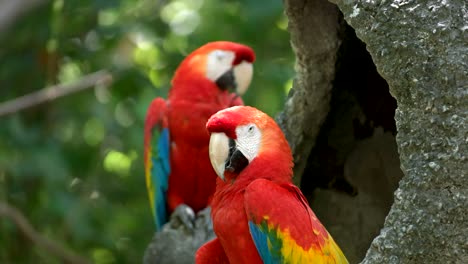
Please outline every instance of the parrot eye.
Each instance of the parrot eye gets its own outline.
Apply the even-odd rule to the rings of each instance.
[[[230,73],[229,77],[233,77],[233,73],[228,71],[232,68],[232,63],[235,58],[235,53],[230,51],[220,50],[214,50],[207,55],[206,77],[216,83],[224,74]]]
[[[225,52],[224,52],[220,50],[216,50],[214,53],[216,58],[218,61],[222,61],[226,56]]]
[[[255,124],[251,124],[244,126],[243,131],[244,131],[243,133],[241,132],[245,137],[255,137],[255,136],[257,133],[257,128]]]

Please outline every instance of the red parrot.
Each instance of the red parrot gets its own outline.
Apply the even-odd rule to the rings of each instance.
[[[196,212],[208,206],[210,196],[214,193],[216,182],[216,175],[210,163],[208,153],[209,135],[206,130],[205,125],[210,116],[220,110],[231,106],[242,105],[243,101],[239,96],[246,91],[250,83],[253,72],[252,64],[255,59],[254,51],[249,47],[236,43],[223,41],[209,43],[195,50],[183,60],[174,74],[167,101],[161,98],[154,99],[148,109],[145,122],[144,135],[144,160],[146,181],[151,207],[157,231],[166,222],[169,214],[176,211],[183,223],[190,227]]]
[[[220,111],[211,117],[207,123],[207,128],[210,133],[209,153],[212,165],[219,177],[212,203],[212,212],[213,227],[217,237],[199,248],[196,254],[196,263],[330,263],[348,263],[339,247],[314,214],[300,190],[292,182],[293,168],[292,153],[284,135],[274,120],[264,113],[254,108],[245,106],[236,106]]]

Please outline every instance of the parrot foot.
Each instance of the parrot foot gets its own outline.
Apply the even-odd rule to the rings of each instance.
[[[213,230],[213,226],[211,218],[211,207],[208,207],[198,212],[197,215],[195,222],[195,228],[194,241],[198,242],[197,248],[199,247],[208,241],[216,237]]]
[[[206,208],[198,212],[197,215],[195,224],[197,228],[202,228],[206,230],[211,231],[212,229],[211,211],[211,207],[206,207]]]
[[[174,211],[171,215],[170,218],[170,223],[171,221],[173,227],[176,227],[182,225],[186,227],[189,231],[194,231],[195,214],[192,208],[185,204],[180,204],[182,205],[177,206]]]

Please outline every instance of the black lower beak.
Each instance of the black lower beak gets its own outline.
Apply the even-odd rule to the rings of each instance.
[[[225,167],[225,170],[228,171],[238,174],[246,167],[249,163],[248,159],[236,148],[235,142],[233,139],[229,139],[229,153]]]
[[[231,69],[227,71],[216,80],[216,85],[222,90],[228,90],[232,92],[234,92],[235,91],[237,86],[234,74],[233,69]]]

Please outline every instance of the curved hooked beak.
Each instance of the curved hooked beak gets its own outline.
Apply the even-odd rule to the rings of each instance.
[[[243,155],[241,151],[237,148],[236,143],[233,139],[228,138],[225,133],[212,133],[210,137],[209,148],[209,155],[211,163],[217,175],[225,182],[225,171],[239,174],[249,163],[248,159]]]
[[[247,90],[251,82],[253,73],[253,64],[246,61],[242,61],[242,62],[236,65],[227,71],[219,77],[216,81],[218,87],[223,90],[228,90],[235,93],[239,95],[243,95]]]

